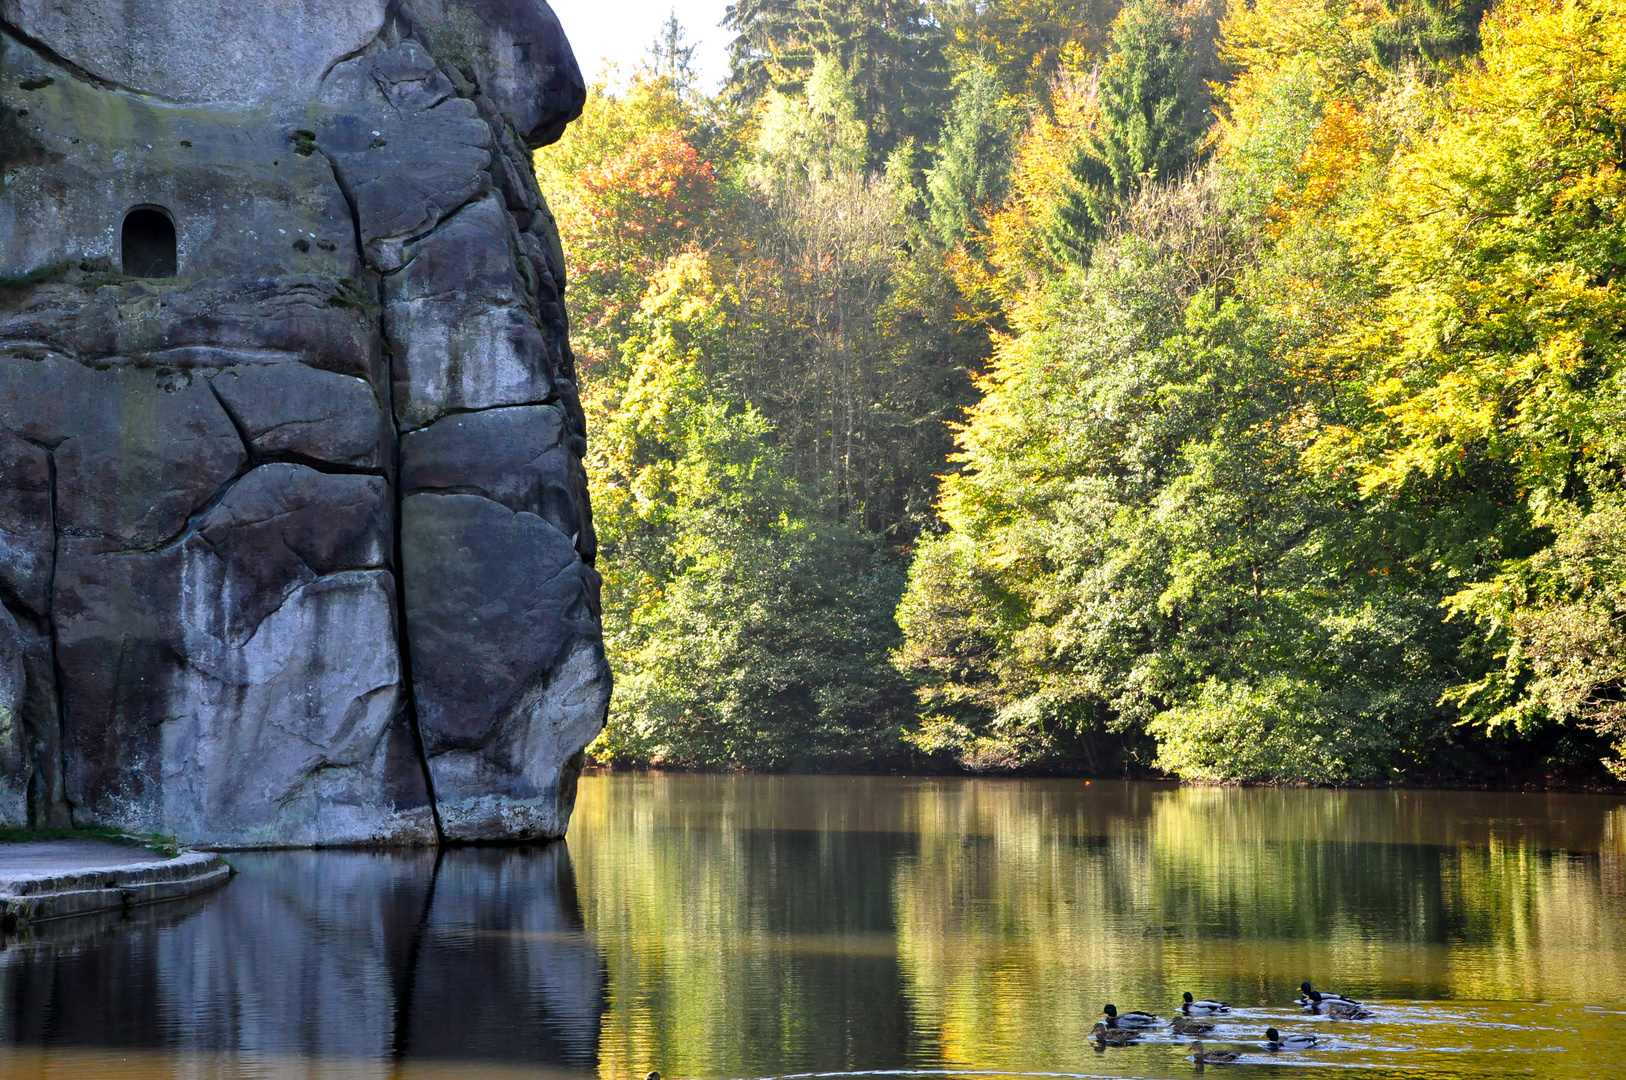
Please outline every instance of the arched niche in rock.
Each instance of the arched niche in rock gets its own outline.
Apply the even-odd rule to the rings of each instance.
[[[124,218],[121,235],[121,259],[123,272],[130,276],[146,278],[168,278],[178,274],[177,238],[175,223],[167,211],[158,206],[136,206]]]

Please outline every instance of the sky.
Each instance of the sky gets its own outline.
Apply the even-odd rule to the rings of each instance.
[[[726,74],[726,49],[732,35],[718,27],[731,0],[551,0],[551,5],[563,25],[585,76],[590,83],[601,69],[604,56],[630,70],[645,55],[667,15],[675,10],[688,42],[699,46],[694,62],[706,88],[713,88]]]

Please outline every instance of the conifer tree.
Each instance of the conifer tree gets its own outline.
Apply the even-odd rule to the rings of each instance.
[[[1480,24],[1491,0],[1392,0],[1386,7],[1394,17],[1378,24],[1369,35],[1369,43],[1375,57],[1387,67],[1394,68],[1420,57],[1434,63],[1448,62],[1476,54],[1480,47]]]
[[[1208,100],[1196,76],[1193,54],[1184,33],[1165,0],[1135,0],[1124,8],[1113,28],[1114,53],[1101,71],[1098,92],[1100,118],[1095,131],[1076,148],[1068,164],[1068,175],[1046,231],[1052,252],[1061,262],[1083,263],[1091,240],[1095,239],[1123,201],[1147,180],[1174,177],[1196,158],[1206,126]]]
[[[770,90],[792,95],[800,93],[819,56],[835,56],[853,87],[860,119],[870,132],[869,165],[878,169],[892,151],[912,137],[921,146],[932,140],[948,93],[949,73],[943,54],[943,33],[920,0],[740,0],[729,8],[725,23],[740,34],[732,44],[730,86],[736,101],[752,105]]]
[[[997,71],[991,64],[977,61],[955,79],[957,92],[945,122],[937,162],[927,178],[931,227],[945,243],[952,244],[963,238],[975,221],[980,208],[1002,199],[1008,186],[1013,136],[1020,113],[1019,106],[1004,99]]]
[[[665,81],[675,90],[681,93],[692,92],[697,76],[694,66],[694,58],[699,46],[685,40],[686,35],[674,9],[660,27],[658,34],[647,50],[647,65],[654,76]]]

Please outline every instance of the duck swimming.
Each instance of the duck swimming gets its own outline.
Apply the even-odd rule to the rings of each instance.
[[[1340,1001],[1359,1006],[1359,1001],[1340,994],[1329,992],[1319,992],[1313,989],[1310,982],[1306,981],[1300,984],[1302,993],[1299,1003],[1306,1005],[1319,1004],[1331,1001]]]
[[[1184,1035],[1201,1035],[1210,1033],[1214,1030],[1215,1024],[1193,1019],[1183,1015],[1177,1015],[1173,1021],[1173,1030],[1175,1034]]]
[[[1198,1065],[1231,1063],[1237,1061],[1241,1056],[1240,1052],[1230,1051],[1205,1051],[1203,1044],[1200,1040],[1193,1043],[1190,1048],[1193,1052],[1193,1059]]]
[[[1231,1007],[1226,1003],[1212,1000],[1194,1000],[1193,996],[1189,991],[1184,993],[1181,1010],[1189,1015],[1198,1013],[1209,1014],[1229,1012]]]
[[[1369,1010],[1349,1001],[1326,1001],[1327,1016],[1334,1020],[1357,1020],[1370,1018],[1373,1014]]]
[[[1135,1011],[1119,1014],[1115,1005],[1108,1003],[1103,1008],[1103,1012],[1106,1018],[1105,1025],[1109,1028],[1125,1027],[1136,1028],[1143,1028],[1152,1026],[1161,1022],[1160,1018],[1154,1014],[1142,1011]]]
[[[1092,1036],[1100,1045],[1127,1046],[1138,1040],[1142,1033],[1137,1029],[1110,1027],[1105,1022],[1097,1022],[1092,1032]]]
[[[1296,1033],[1290,1033],[1284,1037],[1273,1027],[1268,1027],[1265,1032],[1264,1038],[1268,1049],[1272,1051],[1286,1049],[1290,1050],[1299,1049],[1306,1049],[1315,1045],[1318,1040],[1316,1036]]]

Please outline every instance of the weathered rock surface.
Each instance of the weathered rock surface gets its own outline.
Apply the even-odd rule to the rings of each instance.
[[[574,779],[540,763],[570,759],[603,724],[599,688],[610,680],[602,650],[593,646],[598,580],[564,533],[542,518],[476,495],[413,494],[402,504],[402,554],[406,570],[407,620],[420,727],[444,827],[449,837],[464,840],[494,839],[513,834],[558,834],[567,822]],[[515,640],[532,643],[524,652],[511,647]]]
[[[40,43],[93,80],[172,102],[254,104],[273,99],[307,100],[315,94],[322,77],[335,61],[366,46],[381,31],[388,0],[296,0],[272,4],[253,0],[0,0],[0,17],[15,35]]]
[[[611,683],[601,641],[583,426],[562,300],[563,255],[527,159],[579,113],[585,89],[556,19],[542,0],[302,0],[273,6],[192,0],[0,0],[0,823],[101,825],[173,833],[189,844],[240,847],[546,838],[567,825],[581,750],[602,724]],[[173,251],[173,278],[135,278],[137,247]]]
[[[26,692],[26,673],[23,635],[14,617],[5,608],[0,608],[0,814],[11,820],[26,820],[28,809],[28,753],[21,712]]]
[[[596,547],[585,471],[570,444],[569,418],[564,408],[558,404],[494,409],[451,415],[426,428],[404,435],[401,444],[402,485],[407,493],[479,494],[514,511],[534,514],[568,537],[587,564],[594,562]]]

